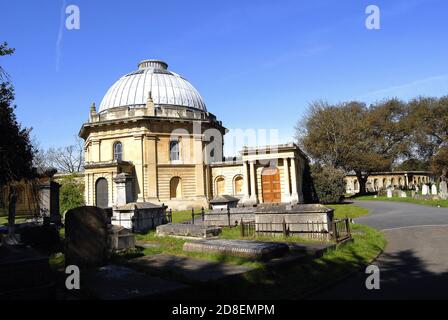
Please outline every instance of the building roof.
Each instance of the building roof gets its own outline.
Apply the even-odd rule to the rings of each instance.
[[[432,172],[428,171],[383,171],[379,172],[371,172],[369,176],[382,175],[405,175],[403,174],[412,175],[433,175]],[[348,173],[347,172],[346,176],[356,176],[356,173],[352,171]]]
[[[168,66],[165,62],[157,60],[144,60],[138,64],[138,70],[134,71],[123,76],[108,90],[101,103],[99,109],[100,113],[112,108],[121,107],[128,107],[132,108],[145,107],[150,96],[152,98],[155,107],[164,106],[177,106],[207,111],[205,103],[197,90],[184,78],[178,74],[168,70]]]

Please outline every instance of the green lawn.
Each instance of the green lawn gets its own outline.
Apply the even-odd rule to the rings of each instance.
[[[223,262],[237,264],[242,265],[240,264],[250,265],[256,267],[260,267],[260,264],[247,259],[235,257],[230,256],[221,254],[213,254],[189,252],[184,252],[183,247],[184,243],[188,241],[184,239],[164,236],[157,236],[155,231],[150,231],[145,234],[137,234],[135,240],[142,241],[155,246],[152,248],[145,248],[141,254],[150,255],[162,253],[167,254],[182,256],[188,256],[207,260]]]
[[[242,281],[240,278],[237,282],[226,282],[220,283],[220,287],[216,292],[220,298],[228,297],[230,296],[234,299],[250,297],[252,299],[289,299],[300,298],[303,294],[319,287],[333,282],[344,277],[368,264],[382,251],[386,244],[384,236],[382,233],[374,229],[360,225],[353,225],[353,229],[357,231],[354,235],[354,242],[343,245],[336,250],[327,252],[323,257],[313,260],[311,259],[290,267],[280,272],[270,272],[262,268],[245,275]]]
[[[186,221],[192,220],[192,215],[191,210],[184,210],[182,211],[173,211],[172,215],[173,223],[178,223]],[[201,210],[195,210],[195,219],[201,219],[200,214],[201,214]],[[205,210],[205,214],[207,211],[209,210]]]
[[[367,195],[369,196],[364,196],[354,197],[351,199],[358,200],[364,200],[385,201],[389,201],[404,202],[417,204],[422,205],[432,206],[439,207],[437,206],[444,207],[448,207],[448,200],[424,200],[414,199],[410,197],[405,198],[401,198],[397,197],[387,198],[387,196],[377,196],[376,198],[372,195]]]
[[[334,215],[335,219],[342,219],[346,217],[353,219],[368,214],[369,210],[365,208],[358,206],[350,204],[336,204],[332,205],[325,205],[335,210]]]
[[[17,216],[15,220],[16,223],[24,222],[27,218],[31,218],[27,216]],[[8,221],[8,217],[6,216],[0,216],[0,225],[7,225]]]

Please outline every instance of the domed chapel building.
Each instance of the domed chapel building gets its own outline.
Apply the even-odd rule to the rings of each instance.
[[[208,111],[205,103],[198,91],[183,77],[169,70],[167,63],[156,60],[146,60],[138,63],[138,69],[123,76],[107,91],[98,109],[93,104],[90,110],[89,120],[83,124],[79,134],[85,141],[85,204],[108,208],[114,208],[131,204],[159,205],[163,203],[174,210],[204,207],[208,208],[212,199],[223,198],[235,198],[239,205],[251,206],[260,203],[303,203],[303,172],[308,159],[295,144],[278,145],[243,149],[238,157],[229,160],[223,158],[223,138],[227,130],[214,114]]]

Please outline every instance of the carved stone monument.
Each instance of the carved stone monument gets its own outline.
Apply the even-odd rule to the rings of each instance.
[[[448,187],[447,182],[443,180],[440,184],[439,187],[439,194],[440,198],[445,200],[448,199]]]
[[[436,196],[437,194],[438,196],[438,192],[437,187],[434,183],[431,187],[431,194]]]
[[[422,195],[424,196],[429,195],[430,191],[429,190],[429,186],[425,184],[422,186]]]
[[[393,188],[389,186],[388,188],[387,186],[387,198],[392,198],[393,194],[392,189]]]

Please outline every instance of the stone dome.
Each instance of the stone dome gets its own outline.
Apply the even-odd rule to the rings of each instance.
[[[145,60],[139,63],[137,70],[125,75],[112,85],[102,100],[99,109],[100,113],[112,108],[121,107],[127,107],[134,108],[145,107],[150,94],[155,106],[155,107],[166,106],[173,106],[189,108],[206,111],[206,107],[204,102],[198,91],[183,77],[173,72],[168,70],[168,66],[165,62],[157,60]]]

